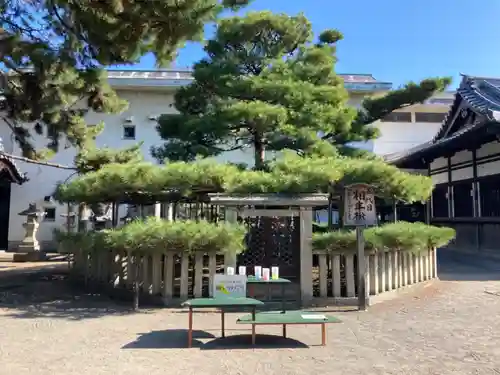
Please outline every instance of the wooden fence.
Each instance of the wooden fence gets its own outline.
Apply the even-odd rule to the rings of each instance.
[[[73,274],[79,276],[85,283],[108,287],[112,290],[123,291],[132,291],[134,285],[139,286],[141,296],[154,298],[166,305],[174,305],[189,298],[210,296],[210,279],[214,274],[224,272],[224,256],[213,253],[197,253],[193,255],[172,253],[150,255],[100,252],[88,254],[78,252],[73,255],[72,268]],[[408,252],[387,252],[367,256],[367,291],[373,296],[435,278],[436,274],[436,249],[416,255]],[[339,300],[356,297],[357,283],[356,256],[351,254],[330,254],[315,252],[313,256],[318,266],[314,268],[312,273],[314,302]]]
[[[432,279],[437,277],[436,262],[436,249],[432,249],[415,255],[409,252],[393,251],[369,255],[366,259],[367,271],[367,293],[372,296],[398,289]],[[357,266],[356,255],[350,254],[330,254],[315,252],[318,266],[314,274],[314,297],[321,299],[334,298],[351,298],[357,296]]]
[[[209,295],[209,281],[212,275],[223,272],[224,255],[197,253],[193,255],[172,253],[148,255],[138,254],[94,252],[96,253],[84,254],[80,253],[74,254],[72,268],[73,274],[83,278],[85,283],[103,285],[119,290],[132,290],[136,280],[142,296],[148,295],[160,299],[166,304],[175,303],[179,300],[185,300],[190,297],[200,297]]]

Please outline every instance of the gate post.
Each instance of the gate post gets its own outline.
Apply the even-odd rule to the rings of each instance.
[[[229,252],[225,254],[224,259],[224,268],[225,266],[224,274],[227,268],[228,267],[232,267],[236,270],[237,256],[234,252]],[[225,217],[225,221],[232,223],[236,223],[237,221],[237,215],[238,213],[236,209],[232,207],[228,207],[226,208]]]
[[[311,304],[313,296],[313,282],[312,273],[313,269],[312,238],[312,223],[313,221],[312,208],[308,207],[301,207],[300,210],[300,278],[301,300],[302,306],[307,306]]]

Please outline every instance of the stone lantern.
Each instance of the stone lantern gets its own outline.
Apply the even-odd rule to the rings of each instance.
[[[97,204],[90,205],[91,213],[90,219],[93,224],[94,228],[93,229],[97,231],[112,227],[111,226],[112,220],[112,205],[107,203],[101,203]]]
[[[45,208],[39,206],[35,203],[31,203],[26,210],[19,213],[20,216],[26,216],[26,221],[23,225],[25,232],[24,238],[17,248],[13,259],[15,262],[30,261],[41,260],[43,257],[41,252],[39,243],[36,237],[40,222],[45,215]]]
[[[67,212],[69,213],[64,213],[60,215],[61,217],[65,218],[65,221],[63,225],[63,229],[67,232],[69,232],[73,231],[76,226],[77,213],[76,213],[72,211]]]

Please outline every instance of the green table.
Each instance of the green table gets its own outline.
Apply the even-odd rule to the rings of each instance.
[[[326,324],[333,323],[337,323],[341,322],[338,318],[326,315],[320,312],[311,312],[298,310],[294,311],[286,311],[260,312],[253,315],[249,314],[239,318],[237,324],[252,324],[252,344],[255,345],[256,339],[255,325],[282,325],[283,329],[283,337],[287,337],[286,328],[287,325],[297,325],[301,324],[310,325],[321,325],[322,339],[322,345],[326,346]]]
[[[198,308],[198,309],[209,308],[219,308],[221,313],[221,333],[222,337],[225,337],[225,315],[224,308],[233,307],[252,307],[252,313],[248,316],[255,317],[256,313],[256,307],[264,304],[263,302],[252,298],[220,297],[222,298],[196,298],[185,301],[182,305],[189,307],[188,322],[188,347],[191,348],[192,344],[193,318],[193,309]],[[252,331],[254,336],[255,327],[253,325]]]
[[[268,285],[268,292],[271,296],[271,289],[272,285],[281,285],[282,303],[282,310],[285,311],[285,288],[286,284],[290,284],[291,282],[290,280],[282,278],[265,280],[261,278],[258,279],[253,276],[247,276],[247,283],[250,297],[254,298],[254,290],[253,285],[258,284],[264,284]]]

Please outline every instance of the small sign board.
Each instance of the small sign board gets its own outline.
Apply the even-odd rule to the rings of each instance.
[[[370,185],[364,184],[355,184],[347,186],[345,189],[344,212],[344,225],[349,226],[371,226],[377,224],[377,218],[376,214],[374,189]]]
[[[213,276],[212,283],[212,297],[216,298],[229,297],[246,297],[247,275],[231,275],[217,274]]]

